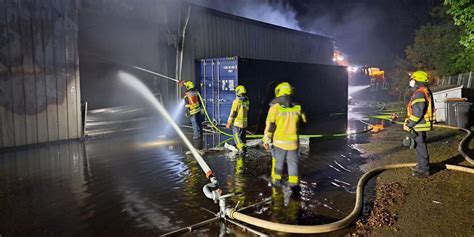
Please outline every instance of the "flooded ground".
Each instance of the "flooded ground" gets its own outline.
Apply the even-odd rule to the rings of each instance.
[[[204,196],[201,190],[206,181],[202,171],[192,157],[184,155],[185,147],[176,139],[134,133],[125,136],[88,140],[84,142],[72,141],[4,151],[0,155],[0,207],[1,213],[0,236],[25,235],[62,235],[73,236],[93,235],[122,236],[163,234],[211,218],[212,214],[202,208],[217,212],[218,206]],[[204,158],[216,174],[223,191],[236,193],[232,203],[239,201],[243,207],[272,197],[273,203],[245,211],[253,216],[279,222],[304,225],[328,223],[344,217],[352,210],[355,196],[355,185],[361,174],[359,167],[363,162],[353,144],[365,143],[371,134],[367,133],[347,137],[312,139],[309,148],[303,149],[300,164],[302,184],[302,194],[300,198],[290,198],[284,188],[274,188],[269,185],[271,158],[269,154],[259,149],[251,149],[246,157],[230,157],[223,152],[209,153]],[[192,235],[211,236],[221,235],[246,236],[250,234],[231,224],[218,222],[196,230]],[[347,131],[365,130],[366,126],[357,120],[362,116],[355,107],[348,117]],[[340,236],[350,232],[352,228],[321,236]],[[217,143],[214,135],[206,138],[206,143]],[[271,235],[278,235],[269,231],[260,230]],[[335,121],[327,121],[329,127]]]

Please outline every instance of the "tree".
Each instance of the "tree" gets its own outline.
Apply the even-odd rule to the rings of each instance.
[[[458,43],[461,37],[462,32],[459,28],[455,26],[453,20],[448,17],[445,13],[445,9],[441,8],[434,8],[432,12],[438,19],[434,25],[430,23],[422,26],[416,31],[414,43],[405,50],[408,62],[412,65],[424,70],[432,71],[433,69],[439,75],[451,75],[466,71],[473,70],[474,60],[473,51],[463,47]]]
[[[447,13],[452,16],[456,25],[461,27],[464,32],[460,40],[460,43],[465,46],[469,50],[474,50],[474,4],[473,0],[445,0],[444,3],[448,8]]]

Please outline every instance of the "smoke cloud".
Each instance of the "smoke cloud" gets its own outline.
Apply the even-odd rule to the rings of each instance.
[[[384,68],[392,66],[395,56],[402,56],[407,45],[412,42],[415,30],[421,25],[429,21],[429,11],[433,6],[441,4],[442,0],[422,1],[398,0],[400,1],[387,0],[367,1],[369,0],[349,1],[319,0],[310,1],[296,0],[240,0],[236,1],[216,0],[187,0],[196,4],[244,17],[285,27],[330,37],[334,39],[337,47],[349,56],[350,63],[355,64],[376,66]]]
[[[302,30],[296,17],[297,13],[291,5],[282,1],[277,2],[268,0],[245,0],[233,1],[211,0],[196,0],[190,2],[200,5],[222,11],[232,14],[271,24],[293,29],[298,30]]]
[[[390,47],[386,47],[389,40],[383,39],[387,34],[387,29],[381,24],[386,24],[387,20],[383,13],[373,6],[369,6],[358,4],[348,4],[344,7],[339,8],[315,8],[299,18],[303,28],[311,32],[326,35],[335,39],[337,47],[344,53],[349,55],[349,62],[353,64],[372,65],[376,65],[386,58],[390,58]],[[382,57],[379,55],[385,55]]]

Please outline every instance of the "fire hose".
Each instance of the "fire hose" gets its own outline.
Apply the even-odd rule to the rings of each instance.
[[[309,225],[311,226],[284,224],[273,222],[261,219],[245,214],[239,212],[234,208],[226,207],[225,199],[233,195],[231,194],[221,195],[221,190],[211,190],[217,188],[217,181],[214,177],[216,183],[212,182],[213,179],[211,178],[211,183],[204,186],[203,191],[206,197],[219,203],[221,216],[237,220],[250,225],[259,227],[270,230],[288,233],[306,234],[325,233],[345,228],[352,224],[359,216],[362,209],[363,201],[363,189],[368,180],[373,176],[383,171],[416,166],[416,163],[401,163],[397,164],[386,165],[372,169],[365,173],[358,181],[356,191],[356,198],[353,210],[343,219],[330,223],[318,225]],[[471,131],[461,128],[442,125],[434,125],[437,127],[460,130],[466,132],[466,136],[459,142],[458,150],[461,154],[469,163],[473,164],[472,159],[463,150],[464,145],[471,135]],[[474,168],[445,164],[446,169],[474,174]],[[212,127],[222,135],[232,136],[222,131],[213,124],[205,108],[203,109]],[[202,104],[204,104],[203,100],[200,94],[198,94]],[[309,136],[321,137],[323,135],[306,135]]]
[[[141,92],[144,97],[148,99],[153,106],[159,111],[172,126],[183,140],[185,144],[191,151],[194,157],[210,181],[209,184],[204,185],[203,190],[206,197],[219,202],[220,212],[220,217],[224,218],[226,217],[238,220],[245,223],[271,230],[289,233],[323,233],[338,230],[346,227],[352,224],[354,220],[358,217],[362,209],[362,200],[363,188],[370,177],[382,171],[387,170],[415,166],[417,163],[407,163],[387,165],[373,169],[364,174],[358,181],[356,193],[356,200],[354,208],[350,214],[344,218],[338,221],[326,224],[309,226],[293,225],[277,223],[272,222],[253,217],[239,212],[234,208],[228,208],[226,205],[226,198],[230,197],[234,194],[230,193],[223,196],[221,190],[217,189],[218,185],[217,179],[213,175],[212,171],[202,157],[192,145],[165,109],[156,99],[143,83],[129,74],[121,72],[120,74],[122,81],[131,87]],[[470,130],[460,128],[442,125],[437,125],[437,127],[453,129],[460,129],[468,134],[460,142],[458,148],[462,156],[472,164],[472,159],[463,150],[464,144],[469,138],[471,134]],[[474,174],[474,169],[455,165],[445,165],[446,169],[459,171]]]
[[[368,180],[373,176],[383,171],[387,170],[411,167],[415,166],[417,163],[402,163],[387,165],[372,169],[367,172],[359,179],[356,190],[356,200],[353,209],[349,215],[342,219],[331,223],[309,226],[285,224],[277,223],[257,218],[240,212],[235,208],[230,208],[226,206],[226,198],[230,197],[234,194],[230,193],[223,196],[221,190],[217,189],[218,184],[216,177],[210,177],[211,183],[207,184],[203,187],[203,192],[207,198],[219,203],[220,210],[219,217],[234,219],[247,224],[263,228],[270,230],[288,233],[308,234],[323,233],[329,232],[345,228],[352,224],[359,216],[362,209],[363,199],[363,189]],[[438,127],[453,129],[460,129],[468,134],[463,138],[459,144],[458,149],[463,157],[472,164],[472,159],[463,150],[464,144],[469,138],[471,134],[470,130],[460,128],[442,125],[435,125]],[[446,169],[474,174],[474,169],[472,168],[445,164]],[[226,134],[215,126],[210,119],[206,111],[205,110],[206,115],[214,128],[218,131],[225,135]],[[199,162],[200,155],[192,153]],[[201,96],[199,95],[201,102],[203,102]]]
[[[354,208],[350,214],[344,218],[338,221],[326,224],[308,226],[300,225],[294,225],[277,223],[253,217],[236,211],[235,209],[231,208],[226,209],[226,214],[229,218],[238,220],[251,225],[275,231],[290,233],[307,234],[324,233],[338,230],[349,226],[358,218],[362,209],[363,199],[363,189],[368,180],[374,175],[386,170],[416,166],[416,163],[401,163],[399,164],[387,165],[373,169],[364,174],[358,181],[356,193],[356,200]],[[470,173],[474,175],[474,169],[455,165],[446,165],[446,169]]]
[[[306,226],[302,225],[281,224],[261,219],[244,214],[237,211],[233,208],[227,208],[225,211],[225,215],[230,218],[255,226],[275,231],[289,233],[306,234],[325,233],[345,228],[352,224],[359,216],[362,209],[363,199],[363,189],[368,180],[373,176],[383,171],[387,170],[411,167],[415,166],[417,163],[402,163],[387,165],[372,169],[365,173],[358,181],[356,192],[356,199],[354,207],[351,213],[343,219],[330,223],[326,224]],[[466,132],[466,135],[459,144],[458,149],[463,157],[472,164],[472,159],[463,150],[464,144],[472,134],[469,130],[460,128],[443,125],[437,125],[437,127],[460,130]],[[445,164],[446,169],[474,174],[474,168]]]
[[[364,133],[371,131],[372,130],[369,126],[369,128],[364,130],[351,133],[344,133],[324,134],[317,134],[301,135],[298,137],[303,138],[312,138],[333,137],[340,137],[357,134]],[[205,115],[211,126],[215,131],[221,134],[229,137],[233,137],[233,135],[225,132],[218,128],[216,124],[214,124],[208,113],[208,112],[205,106],[203,106],[203,110]],[[255,135],[246,135],[246,138],[253,139],[263,138],[263,135],[259,134]],[[204,101],[200,93],[198,91],[198,96],[202,105],[205,105]]]

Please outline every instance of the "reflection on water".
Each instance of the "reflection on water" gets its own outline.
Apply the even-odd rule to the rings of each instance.
[[[90,168],[87,160],[84,155],[82,144],[75,142],[68,142],[59,144],[4,152],[0,154],[0,208],[1,212],[0,223],[0,235],[12,235],[53,234],[79,233],[81,227],[82,207],[90,195],[87,190],[90,179]]]
[[[195,159],[184,155],[185,150],[179,141],[171,138],[147,136],[138,134],[105,139],[88,140],[84,143],[73,141],[0,152],[0,235],[106,235],[121,236],[161,234],[205,220],[213,216],[201,210],[202,206],[215,212],[219,209],[201,193],[202,186],[207,182]],[[259,217],[284,223],[305,224],[326,223],[343,217],[352,211],[356,181],[361,174],[359,166],[362,162],[353,144],[365,142],[369,133],[345,138],[313,139],[309,148],[303,151],[300,164],[302,189],[300,198],[291,198],[287,187],[270,187],[269,182],[271,156],[262,150],[250,149],[246,157],[230,156],[222,152],[208,153],[205,158],[219,180],[224,191],[237,194],[230,201],[235,204],[240,201],[240,208],[272,197],[273,203],[249,209],[245,212]],[[228,224],[216,223],[202,228],[192,234],[196,236],[213,236],[229,233],[239,236],[248,236],[249,233]],[[366,126],[350,118],[348,123],[337,124],[337,118],[323,124],[327,127],[333,126],[343,130],[363,130]],[[209,135],[201,146],[211,147],[223,142],[227,138]],[[327,234],[333,236],[343,235],[346,231]]]

